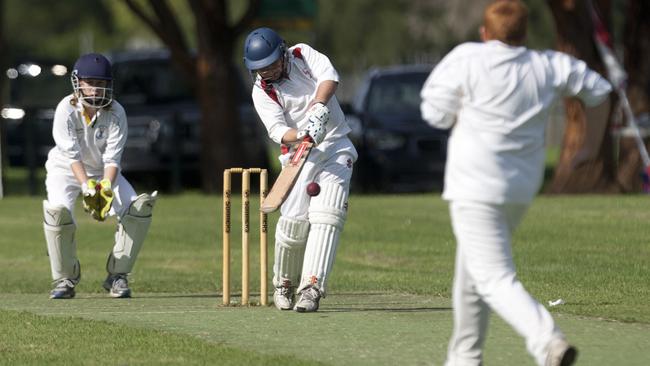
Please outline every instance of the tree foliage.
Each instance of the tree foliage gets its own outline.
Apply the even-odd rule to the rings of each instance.
[[[6,0],[5,4],[6,10],[5,28],[7,33],[13,36],[8,39],[9,47],[9,58],[10,62],[27,57],[68,61],[73,60],[80,52],[105,48],[113,42],[114,32],[114,19],[110,10],[99,0],[71,0],[62,2],[52,1],[24,0]]]

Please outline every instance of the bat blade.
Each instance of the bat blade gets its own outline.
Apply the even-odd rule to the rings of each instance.
[[[291,191],[302,168],[310,153],[313,146],[313,142],[305,140],[299,144],[292,156],[288,164],[283,168],[268,194],[262,203],[260,210],[264,213],[270,213],[276,211],[286,199]]]

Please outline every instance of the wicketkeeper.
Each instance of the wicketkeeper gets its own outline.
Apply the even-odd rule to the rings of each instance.
[[[275,258],[273,282],[275,287],[274,302],[277,308],[283,310],[294,309],[299,312],[313,312],[318,309],[320,298],[325,296],[327,280],[332,268],[341,232],[346,220],[348,196],[353,163],[357,157],[357,152],[346,135],[351,131],[345,120],[344,115],[334,95],[339,81],[338,74],[327,57],[306,44],[299,44],[288,48],[282,38],[270,28],[259,28],[249,34],[244,45],[244,62],[254,81],[252,96],[256,110],[265,126],[271,139],[279,144],[292,145],[309,136],[315,144],[292,190],[281,208],[281,215],[276,228]],[[313,181],[320,185],[320,193],[312,197],[307,194],[306,186]],[[297,292],[301,296],[294,304],[294,296]]]
[[[92,53],[81,56],[76,62],[71,74],[73,93],[62,100],[57,106],[53,123],[53,135],[56,145],[49,153],[46,165],[47,174],[46,178],[47,200],[43,201],[44,217],[44,228],[54,287],[49,296],[54,299],[67,299],[75,296],[75,287],[79,282],[81,273],[76,251],[74,204],[79,193],[83,195],[83,207],[95,220],[102,221],[111,216],[117,216],[117,227],[114,246],[108,257],[106,267],[108,274],[103,286],[112,297],[121,298],[132,296],[126,276],[131,272],[148,230],[157,193],[136,195],[132,186],[120,173],[120,161],[127,137],[127,121],[124,109],[113,97],[111,64],[103,55]]]

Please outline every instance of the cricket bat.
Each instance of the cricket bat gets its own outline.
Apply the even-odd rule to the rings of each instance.
[[[269,192],[262,202],[260,209],[263,213],[270,213],[276,211],[286,199],[294,185],[297,178],[314,145],[311,139],[307,137],[296,148],[287,165],[284,166]]]

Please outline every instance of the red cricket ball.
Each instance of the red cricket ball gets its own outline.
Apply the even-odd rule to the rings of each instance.
[[[312,196],[317,196],[320,192],[320,188],[319,184],[315,182],[312,182],[307,185],[306,190],[308,195],[314,197]]]

